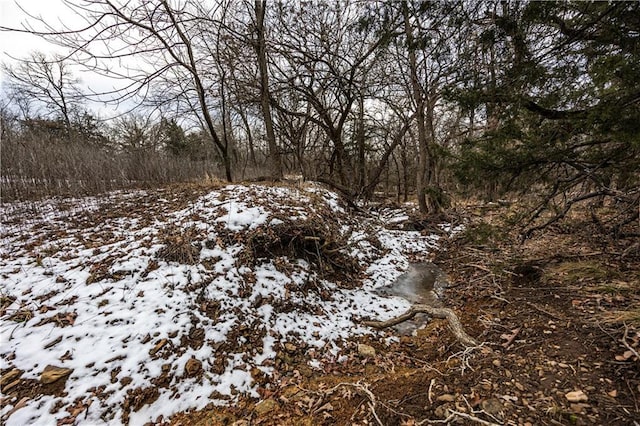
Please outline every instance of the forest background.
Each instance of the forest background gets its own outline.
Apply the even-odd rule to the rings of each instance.
[[[457,196],[496,200],[508,193],[518,195],[528,208],[517,220],[525,237],[564,217],[576,203],[615,206],[615,214],[604,221],[595,214],[593,218],[606,233],[616,234],[638,218],[640,155],[640,53],[640,6],[635,2],[360,2],[167,1],[118,3],[110,0],[67,1],[61,18],[57,21],[36,14],[2,27],[4,39],[21,32],[36,35],[57,45],[56,53],[35,52],[4,64],[1,139],[2,200],[9,201],[51,196],[93,194],[109,190],[215,178],[231,181],[261,178],[280,179],[287,174],[324,182],[352,199],[371,199],[379,193],[403,201],[416,198],[422,214],[440,212]],[[98,75],[112,82],[98,89],[82,83],[79,75]],[[93,107],[98,102],[119,107],[110,117]]]

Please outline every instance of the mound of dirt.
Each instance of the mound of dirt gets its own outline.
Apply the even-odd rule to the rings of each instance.
[[[228,404],[269,395],[295,365],[302,363],[306,372],[323,371],[343,356],[350,337],[378,333],[361,323],[362,317],[386,320],[408,309],[408,301],[381,296],[372,290],[390,283],[407,268],[410,260],[427,257],[438,237],[387,229],[381,217],[354,215],[336,194],[316,186],[227,185],[214,188],[195,187],[142,192],[115,193],[108,197],[44,202],[30,206],[31,215],[13,215],[1,231],[3,288],[0,374],[7,374],[16,369],[23,372],[5,392],[1,418],[8,425],[29,424],[44,417],[54,423],[81,420],[92,424],[161,422],[176,412]],[[38,381],[45,364],[72,370],[57,393],[34,393],[24,384]],[[3,206],[7,217],[21,206]]]

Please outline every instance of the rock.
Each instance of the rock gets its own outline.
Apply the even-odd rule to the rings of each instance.
[[[13,369],[4,374],[0,379],[0,386],[3,386],[10,382],[12,382],[23,374],[23,371],[16,368],[13,368]]]
[[[202,362],[199,360],[195,358],[191,358],[186,362],[185,366],[185,370],[187,375],[190,376],[196,376],[202,369]]]
[[[297,350],[297,346],[291,343],[288,342],[284,344],[284,347],[287,352],[292,353],[296,351]]]
[[[376,351],[372,346],[365,344],[358,344],[358,354],[363,357],[375,357],[376,355]]]
[[[53,366],[48,364],[43,371],[41,375],[40,382],[43,384],[48,384],[53,383],[61,379],[69,376],[73,371],[73,369],[66,368]]]
[[[455,401],[455,399],[454,395],[448,394],[444,394],[437,397],[438,402],[439,401],[446,402],[451,402]]]
[[[588,397],[587,396],[583,391],[579,390],[576,391],[568,392],[565,396],[569,402],[575,403],[588,401]]]
[[[257,415],[260,416],[267,414],[275,410],[279,407],[277,402],[275,400],[271,399],[267,399],[262,401],[257,404],[256,405],[254,409]]]

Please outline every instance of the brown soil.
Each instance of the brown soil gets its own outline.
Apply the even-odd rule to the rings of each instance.
[[[392,331],[344,344],[346,360],[325,365],[322,373],[308,367],[305,347],[282,348],[275,362],[276,372],[272,378],[262,377],[259,370],[253,377],[260,386],[261,401],[242,397],[234,406],[178,414],[170,419],[157,419],[157,425],[334,425],[495,424],[524,425],[640,425],[640,252],[636,241],[609,239],[579,214],[522,244],[502,219],[514,216],[511,206],[468,206],[459,217],[469,221],[465,232],[444,243],[433,261],[448,273],[451,282],[442,304],[455,310],[468,334],[484,344],[467,349],[456,341],[444,320],[433,320],[415,336],[404,336],[388,344]],[[63,382],[43,386],[34,380],[16,379],[16,383],[2,383],[4,393],[19,400],[44,393],[62,396]],[[163,376],[154,387],[134,390],[128,397],[122,420],[126,421],[129,413],[158,398],[158,387],[167,387]],[[203,343],[202,324],[195,323],[180,347],[160,346],[154,356],[162,356],[164,351],[183,351],[188,347],[199,348]],[[186,206],[207,188],[186,187],[163,208]],[[133,217],[151,223],[154,216],[132,202],[127,212]],[[98,221],[116,214],[106,206],[79,220]],[[51,316],[49,321],[62,327],[76,319],[65,312]],[[212,301],[202,301],[202,308],[214,320],[221,309]],[[80,401],[69,413],[70,423],[90,404]],[[368,344],[376,350],[375,356],[361,355],[357,343]],[[19,322],[29,318],[32,313],[26,307],[10,319]],[[150,191],[147,202],[155,204],[168,193]],[[268,247],[275,252],[290,245],[291,240],[280,241]],[[436,228],[424,220],[418,228],[429,234]],[[192,256],[190,250],[174,251],[180,259]],[[100,245],[115,236],[100,235]],[[0,314],[9,301],[0,299]],[[103,268],[95,268],[96,277],[103,273]],[[345,266],[335,258],[336,269]],[[197,378],[203,373],[195,368],[193,373]],[[300,250],[312,251],[302,243]]]
[[[640,359],[640,252],[628,249],[634,241],[613,240],[598,234],[579,215],[521,245],[500,218],[509,214],[506,207],[485,207],[466,208],[463,215],[470,221],[465,232],[444,244],[434,261],[449,274],[451,283],[443,303],[457,312],[467,332],[483,344],[479,347],[466,349],[456,341],[443,320],[433,320],[415,336],[404,336],[394,343],[386,344],[383,335],[345,343],[346,361],[326,366],[321,374],[307,366],[304,353],[283,353],[278,368],[279,381],[275,387],[260,389],[263,402],[242,399],[236,406],[179,414],[158,424],[185,425],[329,425],[356,424],[400,425],[433,424],[584,425],[640,425]],[[377,350],[374,357],[359,355],[357,343],[366,343]]]

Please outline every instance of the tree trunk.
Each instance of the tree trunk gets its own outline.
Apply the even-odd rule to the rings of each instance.
[[[248,119],[246,113],[242,107],[238,108],[239,115],[246,129],[250,163],[254,168],[257,167],[257,159],[256,159],[254,143],[253,136]]]
[[[425,197],[425,201],[428,213],[437,213],[442,209],[440,196],[435,194],[441,193],[437,170],[436,157],[433,151],[436,139],[434,121],[434,113],[436,101],[436,97],[435,90],[431,90],[426,103],[426,128],[427,132],[426,151],[425,184],[425,188],[434,191]]]
[[[222,111],[223,137],[223,141],[230,159],[230,163],[238,163],[237,152],[232,127],[230,110],[228,106],[228,97],[226,93],[226,74],[223,72],[220,78],[220,91]]]
[[[364,97],[362,94],[359,98],[359,108],[356,139],[358,159],[357,160],[357,187],[363,190],[365,186],[366,180],[365,148],[365,134],[364,111]]]
[[[256,50],[258,58],[261,90],[261,106],[265,123],[267,140],[269,149],[269,160],[272,177],[279,178],[283,176],[281,159],[276,142],[270,105],[270,97],[267,65],[266,52],[266,45],[264,31],[264,22],[266,7],[266,0],[255,0],[255,9],[257,25],[256,32],[257,30]]]
[[[395,149],[402,141],[410,126],[410,122],[408,120],[405,124],[394,137],[394,139],[390,145],[386,148],[377,166],[370,174],[368,183],[362,186],[361,194],[367,199],[371,199],[374,193],[376,187],[380,181],[381,176],[384,170],[389,167],[388,164],[390,156],[392,155]]]
[[[429,211],[426,192],[427,186],[426,177],[428,162],[428,153],[427,134],[425,124],[425,98],[422,93],[422,87],[420,86],[418,72],[413,33],[410,23],[409,16],[409,9],[406,1],[403,1],[402,8],[404,19],[404,26],[407,44],[409,59],[411,87],[413,99],[416,107],[416,118],[418,130],[418,161],[416,177],[416,190],[420,214],[427,214]]]

